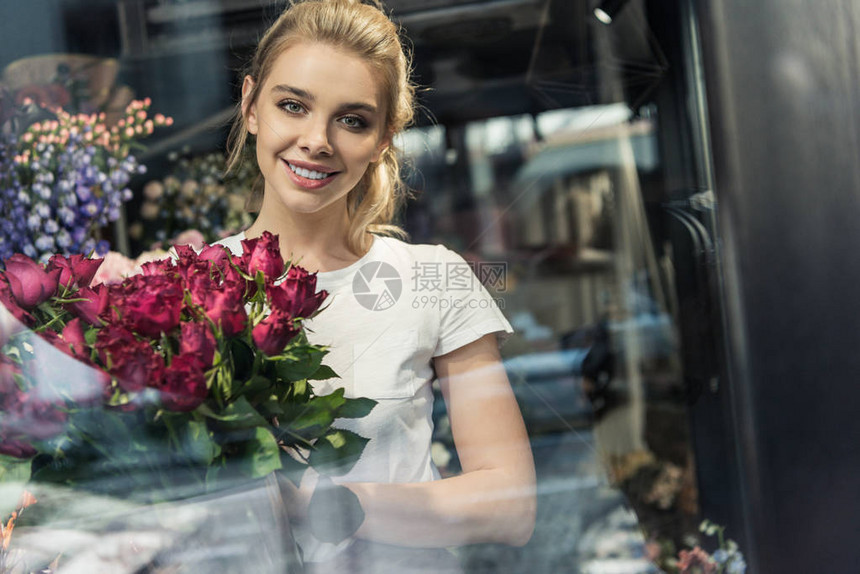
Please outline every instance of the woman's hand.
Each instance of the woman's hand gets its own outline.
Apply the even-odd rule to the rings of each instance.
[[[297,487],[292,480],[283,473],[279,472],[275,472],[278,482],[280,494],[291,522],[299,523],[306,522],[308,515],[308,508],[312,497],[320,476],[312,467],[308,467],[303,473],[299,486]]]

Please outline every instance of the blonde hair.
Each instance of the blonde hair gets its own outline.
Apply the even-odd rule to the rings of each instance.
[[[255,102],[276,58],[288,48],[301,41],[319,42],[357,54],[380,74],[386,106],[386,131],[391,136],[401,131],[413,121],[415,87],[410,83],[411,59],[401,42],[398,28],[383,12],[379,3],[372,6],[357,0],[295,0],[263,35],[246,73],[255,81],[247,97],[246,107]],[[405,237],[405,231],[391,223],[405,197],[406,189],[400,174],[400,160],[392,142],[382,153],[378,161],[371,163],[360,181],[347,197],[350,226],[348,237],[350,249],[363,254],[370,246],[370,233]],[[228,140],[227,173],[241,165],[249,134],[243,104],[239,102]],[[263,186],[257,184],[245,204],[248,211],[259,211],[262,202]]]

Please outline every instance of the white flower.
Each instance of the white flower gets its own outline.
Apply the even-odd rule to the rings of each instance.
[[[164,186],[159,180],[154,180],[149,182],[144,186],[143,190],[143,194],[146,199],[153,201],[157,200],[163,195],[164,191]]]

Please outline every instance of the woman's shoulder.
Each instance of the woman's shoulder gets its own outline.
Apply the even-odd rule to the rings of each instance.
[[[242,251],[242,241],[245,237],[244,230],[234,235],[228,236],[213,243],[212,245],[217,245],[225,247],[231,251],[235,255],[241,255]]]
[[[402,259],[409,259],[415,261],[440,262],[444,261],[462,259],[459,255],[442,244],[420,243],[412,243],[393,236],[376,235],[374,247],[381,257],[391,256]]]

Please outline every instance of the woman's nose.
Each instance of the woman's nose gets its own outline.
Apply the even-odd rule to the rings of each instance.
[[[305,152],[312,156],[321,155],[332,155],[333,151],[330,141],[328,131],[329,127],[327,122],[320,120],[310,120],[305,126],[300,138],[299,145]]]

